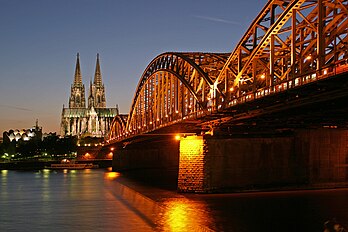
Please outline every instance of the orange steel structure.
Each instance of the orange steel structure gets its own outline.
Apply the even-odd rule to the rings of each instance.
[[[347,19],[348,11],[348,0],[269,0],[261,12],[252,23],[232,53],[164,53],[152,60],[145,70],[138,85],[128,117],[123,119],[115,118],[107,142],[117,142],[138,135],[145,134],[170,125],[186,121],[203,119],[208,116],[217,115],[221,112],[228,112],[231,107],[306,84],[312,82],[348,71],[348,23]]]

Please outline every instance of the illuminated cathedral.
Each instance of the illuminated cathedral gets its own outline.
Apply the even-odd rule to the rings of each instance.
[[[69,107],[67,108],[63,107],[61,121],[61,136],[65,136],[69,135],[81,137],[87,137],[87,136],[100,138],[105,137],[108,132],[114,117],[118,114],[118,110],[117,106],[114,108],[106,108],[105,88],[102,79],[101,71],[100,67],[99,54],[97,54],[96,68],[93,83],[91,79],[89,85],[89,89],[87,101],[87,105],[86,106],[85,87],[82,81],[82,76],[80,66],[80,61],[79,54],[77,54],[76,66],[75,70],[74,81],[71,87],[71,92],[69,100]]]

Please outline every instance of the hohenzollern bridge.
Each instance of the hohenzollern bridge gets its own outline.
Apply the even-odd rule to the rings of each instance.
[[[231,53],[178,52],[168,52],[159,55],[150,62],[140,78],[128,115],[120,115],[114,118],[113,125],[103,149],[114,149],[114,170],[123,170],[159,167],[170,170],[169,166],[178,169],[178,188],[182,191],[212,191],[225,188],[258,188],[281,185],[312,186],[334,182],[346,183],[348,179],[348,137],[347,127],[348,91],[348,0],[269,0]],[[164,164],[163,160],[169,160],[168,156],[177,157],[170,165]],[[178,141],[172,142],[175,134],[179,136]]]

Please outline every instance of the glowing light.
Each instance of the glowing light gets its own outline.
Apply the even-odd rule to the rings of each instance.
[[[104,174],[104,179],[113,180],[119,177],[121,175],[119,173],[115,172],[108,172]]]
[[[324,75],[327,75],[328,72],[326,68],[324,71]]]
[[[176,111],[177,115],[179,112],[177,109]]]
[[[162,221],[160,221],[160,225],[163,227],[164,231],[213,231],[206,226],[211,223],[212,219],[211,215],[208,214],[207,205],[206,203],[199,203],[189,200],[181,198],[179,199],[175,199],[171,198],[164,202],[165,208]]]
[[[265,79],[266,75],[264,74],[263,73],[260,77],[261,79]]]
[[[231,92],[235,90],[234,89],[232,86],[230,89]]]
[[[313,56],[309,55],[305,58],[305,61],[310,60],[313,58],[311,57]]]
[[[168,115],[164,116],[167,118],[168,118]]]
[[[6,176],[8,174],[8,170],[1,170],[1,175]]]
[[[166,213],[166,215],[167,223],[170,229],[170,231],[185,231],[188,227],[190,225],[190,221],[191,221],[187,214],[188,212],[188,206],[184,204],[172,204],[171,206]]]
[[[182,139],[180,145],[180,154],[181,156],[184,152],[185,154],[187,159],[198,159],[198,157],[204,157],[202,156],[203,152],[203,138],[200,136],[189,136],[187,137]]]
[[[109,154],[108,152],[107,158],[112,159],[113,157],[113,153],[111,151]]]
[[[110,149],[111,151],[115,151],[113,150],[116,148],[112,147]]]
[[[159,117],[158,119],[157,117],[157,121],[160,121]]]
[[[176,135],[175,138],[176,140],[180,140],[181,138],[181,136],[180,135]]]
[[[152,125],[153,123],[151,120],[149,124]]]

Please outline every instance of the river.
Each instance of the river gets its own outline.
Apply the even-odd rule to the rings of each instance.
[[[112,172],[106,169],[66,170],[57,171],[44,169],[35,171],[20,171],[0,170],[0,231],[101,231],[234,231],[238,232],[247,231],[323,231],[324,222],[334,218],[346,227],[348,223],[348,189],[341,189],[273,192],[257,193],[207,194],[179,194],[172,188],[158,186],[155,181],[150,181],[151,184],[140,183],[118,173]]]

